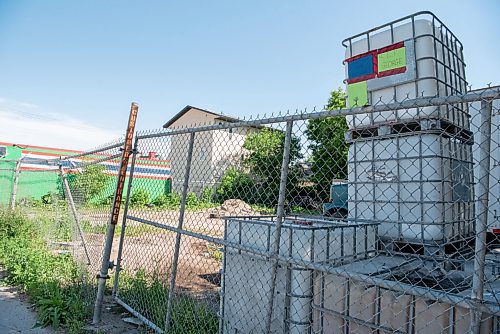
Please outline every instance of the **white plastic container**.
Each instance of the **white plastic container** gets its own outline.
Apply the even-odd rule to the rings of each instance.
[[[272,272],[273,262],[253,257],[246,254],[239,254],[231,252],[225,252],[225,264],[224,270],[223,291],[221,300],[223,325],[222,333],[226,334],[249,333],[265,333],[266,319],[269,309],[269,293],[272,282]],[[277,272],[271,330],[274,333],[285,333],[286,315],[285,311],[287,270],[280,266]]]
[[[269,292],[271,287],[273,262],[264,259],[253,257],[247,254],[241,254],[230,252],[226,252],[224,275],[224,298],[220,301],[223,305],[223,333],[265,333],[267,315],[269,311]],[[276,280],[271,328],[271,333],[279,333],[306,334],[310,332],[312,311],[311,307],[313,276],[313,271],[300,268],[288,268],[279,265]]]
[[[346,48],[345,55],[346,59],[395,44],[399,42],[405,42],[407,58],[407,65],[406,74],[400,74],[367,80],[368,104],[372,105],[398,102],[419,97],[447,96],[466,92],[467,84],[465,77],[465,65],[463,61],[462,45],[458,40],[436,17],[429,13],[413,15],[347,39],[342,43]],[[404,109],[393,111],[371,113],[347,116],[348,123],[350,128],[359,128],[389,122],[403,122],[407,120],[427,118],[437,118],[446,120],[464,129],[468,129],[467,104],[456,104],[454,109],[451,105],[446,106]],[[348,76],[346,64],[346,79]]]
[[[377,224],[356,224],[318,219],[297,217],[285,217],[281,233],[280,255],[305,261],[324,262],[332,264],[348,263],[357,259],[364,259],[375,253]],[[264,333],[266,316],[269,310],[268,303],[272,279],[272,268],[273,262],[264,256],[254,254],[250,251],[245,251],[235,247],[226,247],[223,274],[223,297],[221,301],[224,327],[223,333]],[[312,311],[311,307],[312,295],[313,271],[299,266],[284,267],[280,264],[276,280],[271,333],[281,333],[310,334]],[[272,244],[276,236],[275,217],[258,217],[230,218],[226,219],[225,240],[240,245],[264,252],[273,251]],[[288,305],[285,313],[284,305]]]
[[[473,193],[472,153],[471,146],[435,132],[421,132],[389,137],[374,137],[355,140],[350,143],[348,158],[348,194],[349,220],[363,222],[369,221],[381,223],[377,232],[380,237],[419,243],[456,240],[470,236],[473,231],[474,208],[472,199]]]
[[[286,217],[283,223],[281,233],[280,255],[287,256],[306,261],[325,262],[347,262],[353,259],[364,258],[371,252],[375,250],[375,240],[377,224],[359,224],[308,218],[294,217]],[[273,251],[272,244],[275,238],[275,217],[260,217],[227,219],[226,230],[226,240],[263,251]]]

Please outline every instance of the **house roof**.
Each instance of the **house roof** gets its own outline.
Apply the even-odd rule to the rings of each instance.
[[[190,110],[193,109],[216,116],[216,119],[222,120],[228,122],[235,122],[240,121],[240,120],[234,117],[232,117],[220,114],[204,109],[189,105],[187,105],[179,112],[166,123],[163,126],[163,128],[168,128],[186,113]]]

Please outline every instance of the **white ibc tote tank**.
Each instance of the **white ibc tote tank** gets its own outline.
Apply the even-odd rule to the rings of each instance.
[[[430,12],[420,12],[367,31],[344,40],[346,77],[349,107],[398,102],[419,97],[427,97],[444,96],[465,93],[467,89],[462,44],[448,28]],[[465,129],[470,128],[466,104],[456,104],[454,108],[449,106],[419,108],[346,116],[350,129],[390,122],[427,118],[439,118]],[[356,69],[360,63],[352,61],[361,58],[365,59],[364,65],[368,67],[372,56],[375,64],[371,73],[368,68]],[[393,62],[401,61],[399,69]],[[386,68],[393,71],[383,72]],[[366,84],[366,96],[363,96]],[[361,86],[354,90],[355,85]],[[399,49],[399,53],[393,49]]]
[[[350,220],[362,222],[371,221],[380,222],[378,233],[380,237],[419,243],[434,242],[447,242],[468,237],[473,233],[474,212],[472,199],[473,191],[472,171],[473,167],[470,145],[433,131],[429,132],[406,133],[398,136],[365,138],[350,142],[348,157],[349,198],[348,203]]]
[[[394,110],[346,116],[349,126],[348,180],[349,187],[348,202],[350,222],[380,222],[379,236],[384,239],[409,243],[433,245],[443,245],[451,242],[468,240],[473,233],[474,210],[473,195],[473,166],[467,102],[437,106]],[[346,39],[343,44],[346,48],[346,77],[349,107],[399,102],[420,97],[432,97],[466,93],[465,65],[463,59],[462,45],[452,32],[430,12],[419,12]]]

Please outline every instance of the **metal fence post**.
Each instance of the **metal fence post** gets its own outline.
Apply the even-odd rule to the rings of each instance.
[[[22,162],[22,158],[20,158],[16,163],[16,167],[14,177],[12,190],[10,206],[13,211],[15,208],[16,199],[18,186],[19,177],[21,164]]]
[[[171,276],[168,294],[167,309],[165,324],[165,332],[169,333],[168,332],[170,328],[170,324],[172,317],[174,292],[176,280],[180,250],[181,237],[181,233],[177,231],[172,267]],[[187,162],[182,192],[182,196],[180,209],[179,216],[179,220],[177,228],[180,230],[183,228],[184,216],[185,212],[186,200],[189,183],[190,174],[191,168],[191,164],[193,153],[193,149],[195,137],[195,132],[191,132],[190,137],[187,158]]]
[[[273,245],[273,263],[271,281],[271,285],[269,293],[268,313],[266,319],[266,333],[270,333],[272,320],[273,308],[278,266],[278,257],[280,248],[281,232],[283,220],[285,214],[285,210],[284,206],[286,194],[286,188],[288,175],[290,156],[290,151],[293,126],[293,121],[288,121],[286,127],[286,131],[282,164],[277,210],[275,239]]]
[[[482,303],[483,299],[485,257],[487,245],[486,245],[488,211],[489,191],[490,159],[491,128],[492,106],[492,100],[482,100],[480,113],[481,115],[481,127],[480,125],[481,137],[479,147],[480,152],[479,171],[477,208],[475,250],[474,267],[471,298],[478,303]],[[479,334],[481,324],[482,312],[475,307],[471,312],[472,319],[471,322],[470,332]]]
[[[119,275],[121,269],[121,265],[123,246],[125,234],[126,222],[130,197],[132,186],[133,181],[133,177],[137,155],[138,150],[137,149],[139,141],[137,137],[135,140],[129,178],[124,206],[124,211],[122,219],[122,226],[120,235],[116,266],[115,269],[115,277],[112,292],[112,296],[117,296],[118,287]]]
[[[82,228],[80,222],[74,202],[68,182],[62,166],[59,166],[60,176],[63,183],[65,195],[71,209],[73,217],[74,217],[75,221],[83,246],[86,257],[89,265],[91,264],[91,260],[88,251],[86,242]]]
[[[129,159],[132,149],[132,143],[138,110],[138,106],[134,101],[131,106],[128,124],[118,177],[112,208],[110,214],[110,219],[108,225],[104,250],[100,272],[97,277],[98,279],[98,289],[94,309],[93,320],[93,324],[96,325],[100,322],[101,318],[102,304],[104,296],[106,281],[109,278],[108,271],[112,266],[110,259],[115,228],[119,218],[121,202],[126,175]]]

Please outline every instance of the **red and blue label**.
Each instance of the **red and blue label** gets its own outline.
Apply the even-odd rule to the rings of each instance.
[[[404,42],[400,42],[386,47],[371,51],[346,59],[347,67],[347,84],[355,83],[372,79],[378,77],[382,77],[406,72],[406,63]]]

